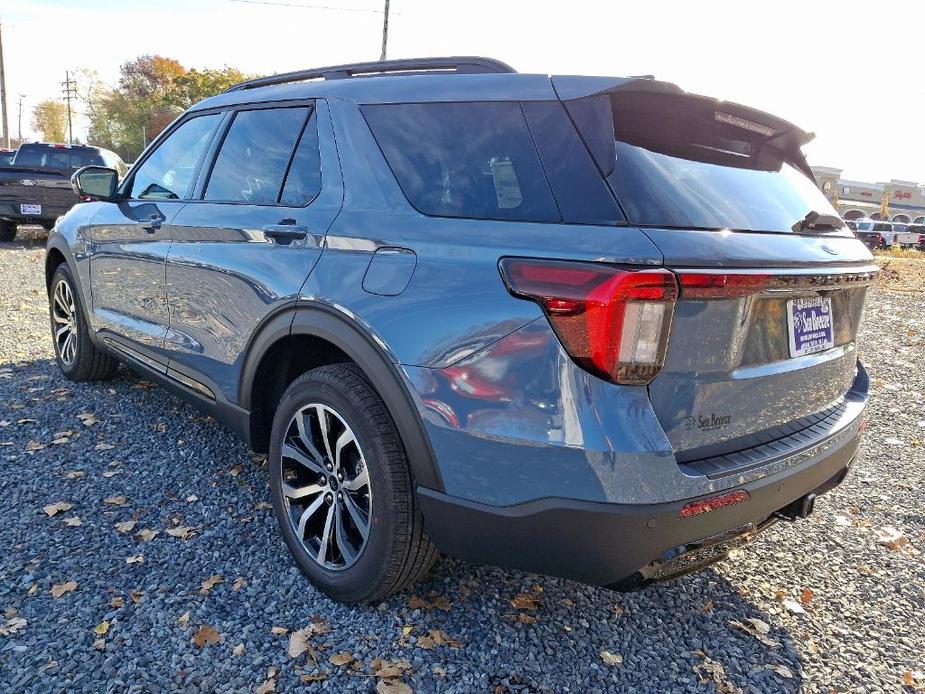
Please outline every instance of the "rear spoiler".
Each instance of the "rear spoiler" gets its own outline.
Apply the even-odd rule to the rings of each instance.
[[[693,111],[700,113],[712,111],[718,124],[741,129],[742,133],[760,139],[763,143],[787,154],[789,160],[812,179],[813,175],[801,150],[802,146],[813,140],[815,135],[779,117],[744,105],[686,92],[674,84],[645,77],[618,78],[614,77],[552,76],[551,81],[558,98],[570,108],[574,102],[600,95],[625,95],[630,98],[658,101],[664,100],[667,108],[676,108],[682,102]]]

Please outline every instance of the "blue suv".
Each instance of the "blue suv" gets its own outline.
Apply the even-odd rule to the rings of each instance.
[[[739,105],[695,95],[654,79],[521,74],[491,58],[445,58],[355,64],[290,73],[244,82],[187,110],[151,144],[121,184],[115,171],[89,166],[73,175],[82,203],[60,219],[48,242],[46,271],[55,354],[64,376],[79,381],[106,378],[121,361],[204,408],[268,457],[270,491],[282,534],[298,565],[318,588],[340,601],[371,600],[401,589],[425,574],[439,552],[630,591],[707,566],[779,520],[804,518],[818,496],[843,480],[858,448],[869,384],[855,343],[867,288],[877,273],[870,254],[842,223],[815,184],[800,148],[811,136],[782,119]]]

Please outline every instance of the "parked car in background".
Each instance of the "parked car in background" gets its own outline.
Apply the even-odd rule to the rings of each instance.
[[[56,219],[78,202],[78,197],[71,185],[70,179],[73,173],[86,165],[95,165],[109,168],[123,176],[127,169],[117,154],[105,149],[91,146],[42,143],[25,143],[18,149],[11,165],[0,168],[0,241],[12,241],[15,237],[18,224],[37,224],[50,231]]]
[[[863,242],[869,249],[888,248],[892,243],[894,234],[892,224],[887,222],[882,222],[870,220],[859,220],[857,223],[857,229],[854,235]]]
[[[922,235],[921,230],[923,226],[917,225],[893,223],[893,245],[902,248],[914,248],[920,246],[922,239]]]
[[[16,153],[15,149],[4,148],[0,148],[0,167],[4,167],[11,166]]]
[[[425,573],[438,552],[632,591],[710,565],[776,522],[807,517],[819,496],[844,480],[859,444],[869,383],[855,343],[868,286],[878,273],[870,253],[845,227],[815,182],[800,147],[812,137],[787,121],[751,108],[692,94],[655,79],[518,74],[502,62],[484,58],[434,58],[337,66],[250,80],[190,108],[145,151],[120,186],[117,171],[88,166],[74,176],[78,191],[93,202],[76,206],[56,224],[45,254],[51,333],[58,367],[72,381],[108,378],[121,360],[220,418],[267,456],[271,497],[281,532],[298,566],[320,590],[342,601],[372,600],[401,589]]]

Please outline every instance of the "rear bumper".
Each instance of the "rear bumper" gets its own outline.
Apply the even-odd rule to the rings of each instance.
[[[464,560],[548,574],[597,585],[607,585],[622,589],[644,585],[650,568],[708,540],[739,529],[761,529],[781,510],[810,493],[823,493],[842,481],[857,451],[863,414],[824,441],[794,454],[790,465],[779,466],[777,472],[734,488],[748,491],[749,500],[725,508],[687,518],[679,516],[683,505],[715,494],[658,504],[609,504],[558,498],[547,498],[506,507],[496,507],[419,488],[419,495],[429,532],[441,551]],[[723,557],[722,551],[708,561],[689,567],[694,569]]]
[[[48,205],[42,204],[42,214],[37,216],[33,215],[23,215],[20,211],[20,207],[18,203],[2,203],[0,206],[0,219],[11,222],[15,224],[39,224],[45,226],[53,224],[58,218],[66,213],[72,205]],[[77,202],[75,198],[74,205]]]

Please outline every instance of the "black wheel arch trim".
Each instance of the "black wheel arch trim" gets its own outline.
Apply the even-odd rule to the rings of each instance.
[[[262,357],[277,341],[291,335],[302,335],[320,338],[330,342],[350,357],[362,370],[384,402],[398,429],[417,485],[440,491],[445,489],[421,416],[394,360],[389,357],[368,330],[333,307],[319,302],[305,300],[282,307],[263,322],[248,348],[244,358],[239,385],[239,406],[250,411],[255,376]]]

